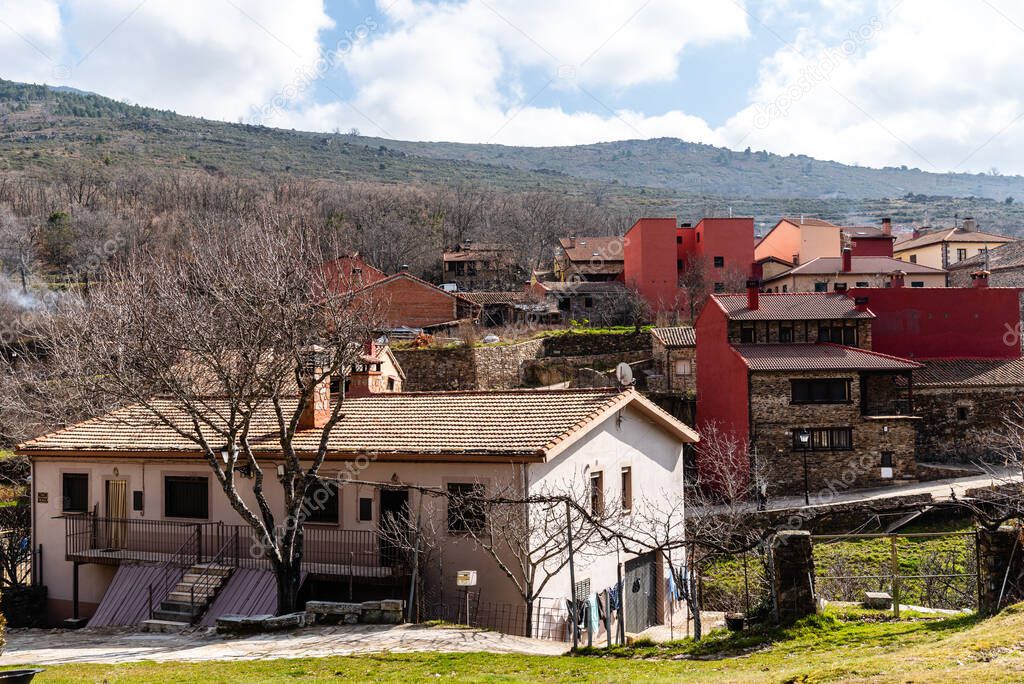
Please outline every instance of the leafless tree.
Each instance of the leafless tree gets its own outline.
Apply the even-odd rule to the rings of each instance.
[[[297,605],[307,495],[316,485],[332,431],[343,416],[342,401],[326,402],[326,385],[351,365],[376,323],[372,305],[356,308],[349,296],[330,292],[322,265],[330,255],[282,214],[268,209],[230,222],[214,221],[181,229],[186,238],[173,258],[135,255],[114,267],[108,282],[87,298],[72,298],[46,324],[42,344],[52,374],[50,380],[79,388],[78,397],[92,399],[95,414],[112,404],[137,407],[130,415],[172,431],[202,454],[232,507],[253,530],[277,576],[278,610],[289,613]],[[305,428],[301,417],[314,406],[322,411],[324,423],[311,453],[298,453],[296,435]],[[279,478],[271,463],[270,475],[283,490],[283,509],[273,510],[266,489],[268,451],[277,451],[285,469]],[[240,479],[239,468],[251,472],[252,480]]]
[[[980,461],[976,464],[992,477],[992,485],[985,490],[977,492],[971,498],[953,498],[956,503],[969,509],[981,524],[991,529],[1009,521],[1024,519],[1024,401],[1019,400],[1010,403],[1002,408],[1002,416],[999,427],[990,431],[988,437],[992,457],[984,462]]]

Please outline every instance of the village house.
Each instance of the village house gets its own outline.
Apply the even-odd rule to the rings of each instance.
[[[914,230],[912,234],[898,239],[894,246],[893,254],[895,258],[908,262],[936,268],[947,269],[956,264],[1012,241],[1014,238],[978,231],[975,219],[966,217],[959,228],[933,228],[924,227]]]
[[[826,487],[859,488],[911,480],[916,477],[913,372],[920,364],[907,359],[872,351],[872,313],[866,303],[841,293],[762,294],[753,280],[746,295],[713,295],[697,320],[697,424],[713,425],[746,443],[750,453],[734,466],[739,474],[754,473],[771,495],[803,493],[809,498]]]
[[[529,320],[537,322],[558,321],[559,317],[556,310],[531,290],[483,292],[460,292],[461,296],[481,306],[481,322],[484,326],[493,327],[521,324]]]
[[[589,390],[408,393],[370,393],[345,399],[343,417],[331,434],[317,501],[306,521],[303,597],[349,600],[408,597],[409,561],[380,531],[382,520],[412,521],[421,504],[439,554],[421,569],[431,595],[446,604],[465,600],[456,583],[457,571],[476,570],[478,594],[494,616],[524,615],[522,599],[491,558],[474,544],[464,525],[486,525],[486,512],[475,518],[448,509],[445,498],[421,493],[529,495],[569,491],[596,511],[607,504],[621,517],[682,497],[683,446],[698,440],[696,433],[630,388]],[[21,444],[17,452],[30,458],[33,546],[42,549],[41,579],[47,588],[50,621],[81,615],[94,626],[137,624],[154,615],[210,625],[218,615],[273,613],[276,609],[274,577],[251,531],[229,505],[197,447],[142,406],[131,406]],[[666,560],[656,553],[639,556],[598,548],[580,557],[575,568],[577,584],[596,592],[614,585],[618,572],[646,598],[627,614],[626,631],[639,631],[664,619],[664,606],[645,597],[662,596]],[[260,459],[271,504],[279,513],[283,494],[274,474],[279,458],[271,439],[276,423],[268,413],[255,418],[250,438]],[[313,453],[322,436],[322,412],[311,409],[294,443],[300,455]],[[561,572],[543,590],[549,606],[562,606],[572,594],[567,570]],[[565,610],[544,612],[542,629],[565,636]],[[213,571],[216,577],[213,594],[190,597],[189,583]],[[248,473],[239,469],[240,489],[249,506]],[[167,400],[154,399],[162,411],[174,414]],[[522,631],[506,621],[493,626]]]
[[[579,280],[591,282],[603,282],[621,280],[623,271],[623,238],[618,236],[584,237],[571,236],[559,239],[554,258],[554,276],[557,281],[564,282]]]
[[[994,287],[1024,287],[1024,241],[1017,240],[982,252],[949,267],[949,286],[954,287],[972,287],[975,283],[974,273],[981,271],[988,273],[988,284]]]
[[[889,217],[881,219],[881,228],[870,226],[842,226],[841,233],[843,245],[850,247],[853,257],[871,256],[876,257],[893,257],[893,246],[896,239],[892,232],[892,221]]]
[[[530,286],[529,291],[534,297],[548,302],[551,306],[551,311],[564,325],[573,321],[587,321],[595,325],[613,325],[631,322],[624,305],[630,293],[621,282],[609,281],[605,282],[577,281],[564,282],[552,281],[542,281]]]
[[[446,283],[454,283],[459,290],[495,290],[512,287],[519,284],[521,279],[512,248],[498,243],[467,242],[458,244],[453,250],[445,252],[442,258],[443,278]]]
[[[757,244],[754,249],[754,261],[772,257],[797,265],[819,257],[833,257],[839,255],[842,247],[842,239],[840,227],[822,219],[802,216],[798,217],[785,217],[779,220]]]
[[[354,290],[356,305],[360,307],[376,307],[380,309],[385,331],[401,328],[406,328],[434,333],[454,331],[460,324],[472,324],[480,318],[481,306],[455,292],[448,292],[406,272],[401,272],[375,281]]]
[[[694,395],[696,391],[696,340],[694,328],[690,326],[677,326],[675,327],[656,327],[651,329],[652,353],[654,364],[654,374],[648,376],[647,387],[649,392],[686,395]]]
[[[817,257],[785,271],[763,279],[762,286],[766,292],[784,293],[789,292],[817,292],[840,291],[856,287],[892,287],[895,273],[910,287],[946,287],[946,274],[944,270],[900,261],[891,257],[879,256],[854,256],[850,248],[844,248],[840,257]]]

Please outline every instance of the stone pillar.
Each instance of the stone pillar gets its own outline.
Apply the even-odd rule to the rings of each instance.
[[[816,612],[816,600],[814,590],[814,568],[811,537],[810,532],[802,530],[790,530],[777,533],[774,540],[772,554],[772,587],[776,608],[776,620],[782,623],[788,623]]]
[[[1021,532],[1018,528],[1004,526],[992,531],[983,528],[978,530],[978,561],[980,577],[979,602],[979,613],[986,615],[994,614],[1001,608],[1024,599],[1024,546],[1020,538]]]

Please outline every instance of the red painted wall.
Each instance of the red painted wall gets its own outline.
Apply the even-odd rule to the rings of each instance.
[[[1019,290],[1015,288],[905,288],[855,288],[849,291],[851,297],[868,297],[868,308],[877,316],[872,325],[872,350],[914,359],[970,358],[1017,358],[1021,356]]]
[[[710,424],[715,424],[720,431],[736,436],[746,445],[750,433],[748,397],[749,393],[748,370],[744,362],[728,343],[728,322],[724,312],[712,301],[708,301],[696,322],[697,418],[698,431]],[[735,464],[745,472],[749,466],[745,462]],[[698,444],[698,468],[702,467]]]
[[[677,261],[676,220],[672,218],[645,218],[639,220],[626,232],[624,240],[624,281],[627,286],[636,288],[655,312],[675,309],[679,295]]]
[[[893,257],[893,240],[890,238],[851,238],[851,248],[852,256],[872,256]]]
[[[712,266],[715,255],[725,258],[723,272],[740,273],[749,277],[752,262],[754,261],[754,218],[704,218],[697,225],[695,229],[696,236],[695,251],[698,257],[702,257],[707,260],[712,280],[719,280],[713,276],[717,270]]]

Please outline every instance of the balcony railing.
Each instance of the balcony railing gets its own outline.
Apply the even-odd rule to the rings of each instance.
[[[234,567],[271,568],[271,563],[267,548],[251,526],[204,522],[200,523],[100,517],[90,513],[65,515],[66,539],[66,558],[71,561],[116,565],[123,561],[166,562],[177,555],[191,563],[203,563],[217,557],[221,563]],[[303,570],[310,574],[331,577],[390,577],[398,575],[405,559],[394,547],[381,540],[376,532],[365,530],[346,530],[330,526],[306,525],[303,536]]]
[[[906,398],[893,398],[882,400],[869,400],[864,404],[862,415],[867,416],[908,416],[913,415],[913,409],[912,402]]]

